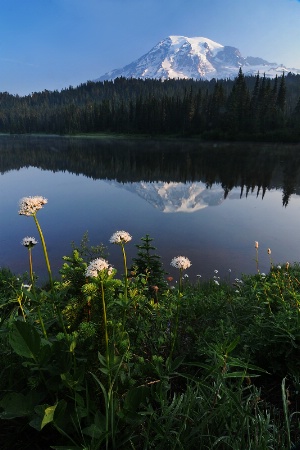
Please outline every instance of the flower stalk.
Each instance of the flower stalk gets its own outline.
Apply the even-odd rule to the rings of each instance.
[[[178,295],[178,299],[176,307],[175,324],[174,335],[170,353],[169,360],[171,361],[177,340],[179,320],[180,302],[181,299],[183,294],[183,285],[182,281],[183,277],[183,270],[184,270],[188,269],[191,265],[191,263],[189,259],[183,256],[180,256],[173,258],[170,264],[172,266],[178,269],[179,269],[179,282]]]

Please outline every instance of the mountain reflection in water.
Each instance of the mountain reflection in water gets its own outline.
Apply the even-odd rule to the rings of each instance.
[[[148,232],[152,237],[167,271],[172,272],[168,262],[179,253],[192,259],[192,267],[188,273],[193,277],[200,273],[204,276],[213,275],[214,268],[227,273],[230,267],[235,274],[254,272],[252,241],[259,240],[266,247],[277,248],[272,254],[280,262],[288,259],[292,262],[299,259],[300,249],[298,242],[299,204],[299,187],[300,147],[292,145],[230,143],[206,144],[191,140],[99,139],[56,137],[0,136],[0,201],[1,211],[6,211],[1,220],[1,239],[0,266],[7,265],[20,272],[27,270],[26,257],[19,243],[26,233],[32,236],[35,232],[33,221],[16,216],[18,198],[29,195],[44,195],[50,202],[40,214],[54,268],[59,270],[62,255],[70,253],[70,241],[79,242],[84,232],[88,229],[92,245],[101,242],[107,245],[109,237],[116,229],[128,229],[134,237],[134,244],[140,244],[139,239]],[[118,266],[118,250],[109,246],[110,259]],[[43,263],[36,247],[36,269],[43,272]],[[268,260],[263,253],[261,257],[262,270],[268,270]],[[132,244],[128,249],[129,257],[136,254]]]

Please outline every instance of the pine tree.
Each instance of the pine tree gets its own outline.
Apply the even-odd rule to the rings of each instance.
[[[285,78],[284,73],[283,73],[280,84],[277,97],[277,105],[280,110],[284,113],[285,112],[286,100],[286,91]]]
[[[249,127],[250,105],[250,96],[248,88],[241,67],[239,70],[238,76],[235,80],[233,87],[228,99],[228,129],[234,134],[240,132],[247,131]]]
[[[137,249],[138,247],[137,257],[133,259],[133,265],[132,270],[138,274],[145,275],[149,291],[149,296],[155,298],[157,297],[157,293],[166,288],[165,275],[168,274],[164,271],[162,263],[160,260],[160,256],[151,252],[157,249],[150,243],[154,240],[147,233],[146,236],[141,238],[142,244],[136,244]]]

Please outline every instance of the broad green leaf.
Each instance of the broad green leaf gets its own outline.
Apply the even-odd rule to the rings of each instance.
[[[16,353],[20,356],[26,357],[28,358],[37,359],[40,349],[41,344],[41,340],[40,336],[35,327],[27,322],[15,321],[12,325],[9,335],[9,340],[10,344]]]
[[[105,438],[107,433],[96,425],[94,424],[93,424],[88,427],[87,427],[82,430],[83,434],[84,434],[98,440],[102,438],[103,439]]]
[[[30,425],[34,428],[39,431],[43,429],[47,424],[53,422],[54,426],[59,422],[66,422],[65,418],[63,417],[66,409],[67,404],[63,399],[61,401],[53,405],[44,404],[42,405],[37,405],[34,409],[36,416],[31,420]]]
[[[42,419],[41,425],[41,429],[43,429],[45,425],[52,422],[54,417],[55,409],[56,411],[57,403],[56,405],[50,406],[49,407],[45,409],[44,413],[44,417]]]
[[[3,397],[3,398],[0,402],[0,406],[4,411],[0,415],[0,419],[12,419],[18,417],[23,417],[29,415],[32,411],[32,403],[30,399],[26,399],[25,395],[18,393],[9,393]]]

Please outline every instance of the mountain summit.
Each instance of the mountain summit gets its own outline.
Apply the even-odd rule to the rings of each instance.
[[[292,72],[300,75],[300,69],[289,69],[281,64],[271,63],[259,57],[243,57],[237,47],[225,46],[204,37],[195,37],[191,38],[182,36],[170,36],[157,44],[147,53],[135,61],[122,68],[113,70],[103,75],[95,81],[113,80],[118,77],[147,79],[145,78],[168,79],[181,79],[188,78],[209,80],[213,78],[220,79],[233,78],[237,76],[239,68],[242,67],[244,75],[255,75],[259,72],[273,78],[276,74],[280,75],[284,72]]]

